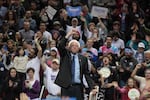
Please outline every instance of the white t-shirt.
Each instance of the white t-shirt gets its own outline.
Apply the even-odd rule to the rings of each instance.
[[[52,70],[53,69],[47,66],[46,67],[46,68],[44,72],[44,73],[46,80],[46,87],[49,93],[53,95],[56,95],[61,92],[61,88],[53,82],[55,81],[55,80],[59,71],[59,70],[56,71]]]
[[[46,39],[51,41],[52,40],[52,36],[50,32],[46,31],[44,32],[43,33],[43,37],[46,38]]]
[[[34,69],[35,71],[34,75],[34,79],[40,81],[39,70],[40,72],[40,59],[37,57],[36,57],[32,59],[27,62],[26,69],[30,68],[30,67]],[[28,75],[27,78],[28,80]]]
[[[120,54],[120,49],[124,49],[125,48],[125,44],[123,40],[121,39],[116,40],[118,41],[112,41],[112,45],[118,48]]]

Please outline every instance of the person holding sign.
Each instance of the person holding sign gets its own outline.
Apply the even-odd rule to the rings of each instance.
[[[118,80],[116,71],[114,69],[113,70],[111,65],[110,67],[110,60],[109,56],[105,55],[107,56],[104,56],[102,62],[103,60],[103,64],[101,68],[99,70],[99,67],[97,71],[100,76],[100,79],[99,80],[101,84],[101,90],[100,90],[101,92],[103,89],[104,94],[103,92],[104,96],[104,100],[116,100],[114,91],[114,87],[113,83],[116,82],[118,81],[116,80]]]

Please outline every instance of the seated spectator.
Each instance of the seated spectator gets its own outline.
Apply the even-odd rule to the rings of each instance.
[[[33,68],[29,68],[28,67],[27,72],[29,78],[28,79],[24,81],[23,90],[23,92],[27,94],[27,95],[30,99],[31,100],[38,100],[40,92],[40,82],[38,80],[34,79],[34,74],[35,70]]]
[[[3,87],[2,91],[3,89],[4,95],[3,100],[14,100],[19,99],[19,95],[22,90],[22,86],[21,88],[22,85],[20,79],[19,81],[19,77],[15,68],[13,68],[13,67],[9,69],[8,76],[6,76],[6,80],[4,82]]]

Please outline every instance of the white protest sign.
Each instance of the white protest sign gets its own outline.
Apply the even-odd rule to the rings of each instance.
[[[46,14],[47,13],[49,18],[52,19],[53,19],[54,15],[56,14],[57,10],[50,6],[48,6],[46,10]]]
[[[108,8],[103,7],[93,6],[92,8],[91,15],[95,17],[97,17],[106,18],[108,13]]]

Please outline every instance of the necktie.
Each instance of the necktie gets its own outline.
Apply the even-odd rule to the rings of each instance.
[[[75,73],[75,55],[73,55],[72,58],[72,83],[74,83]]]

